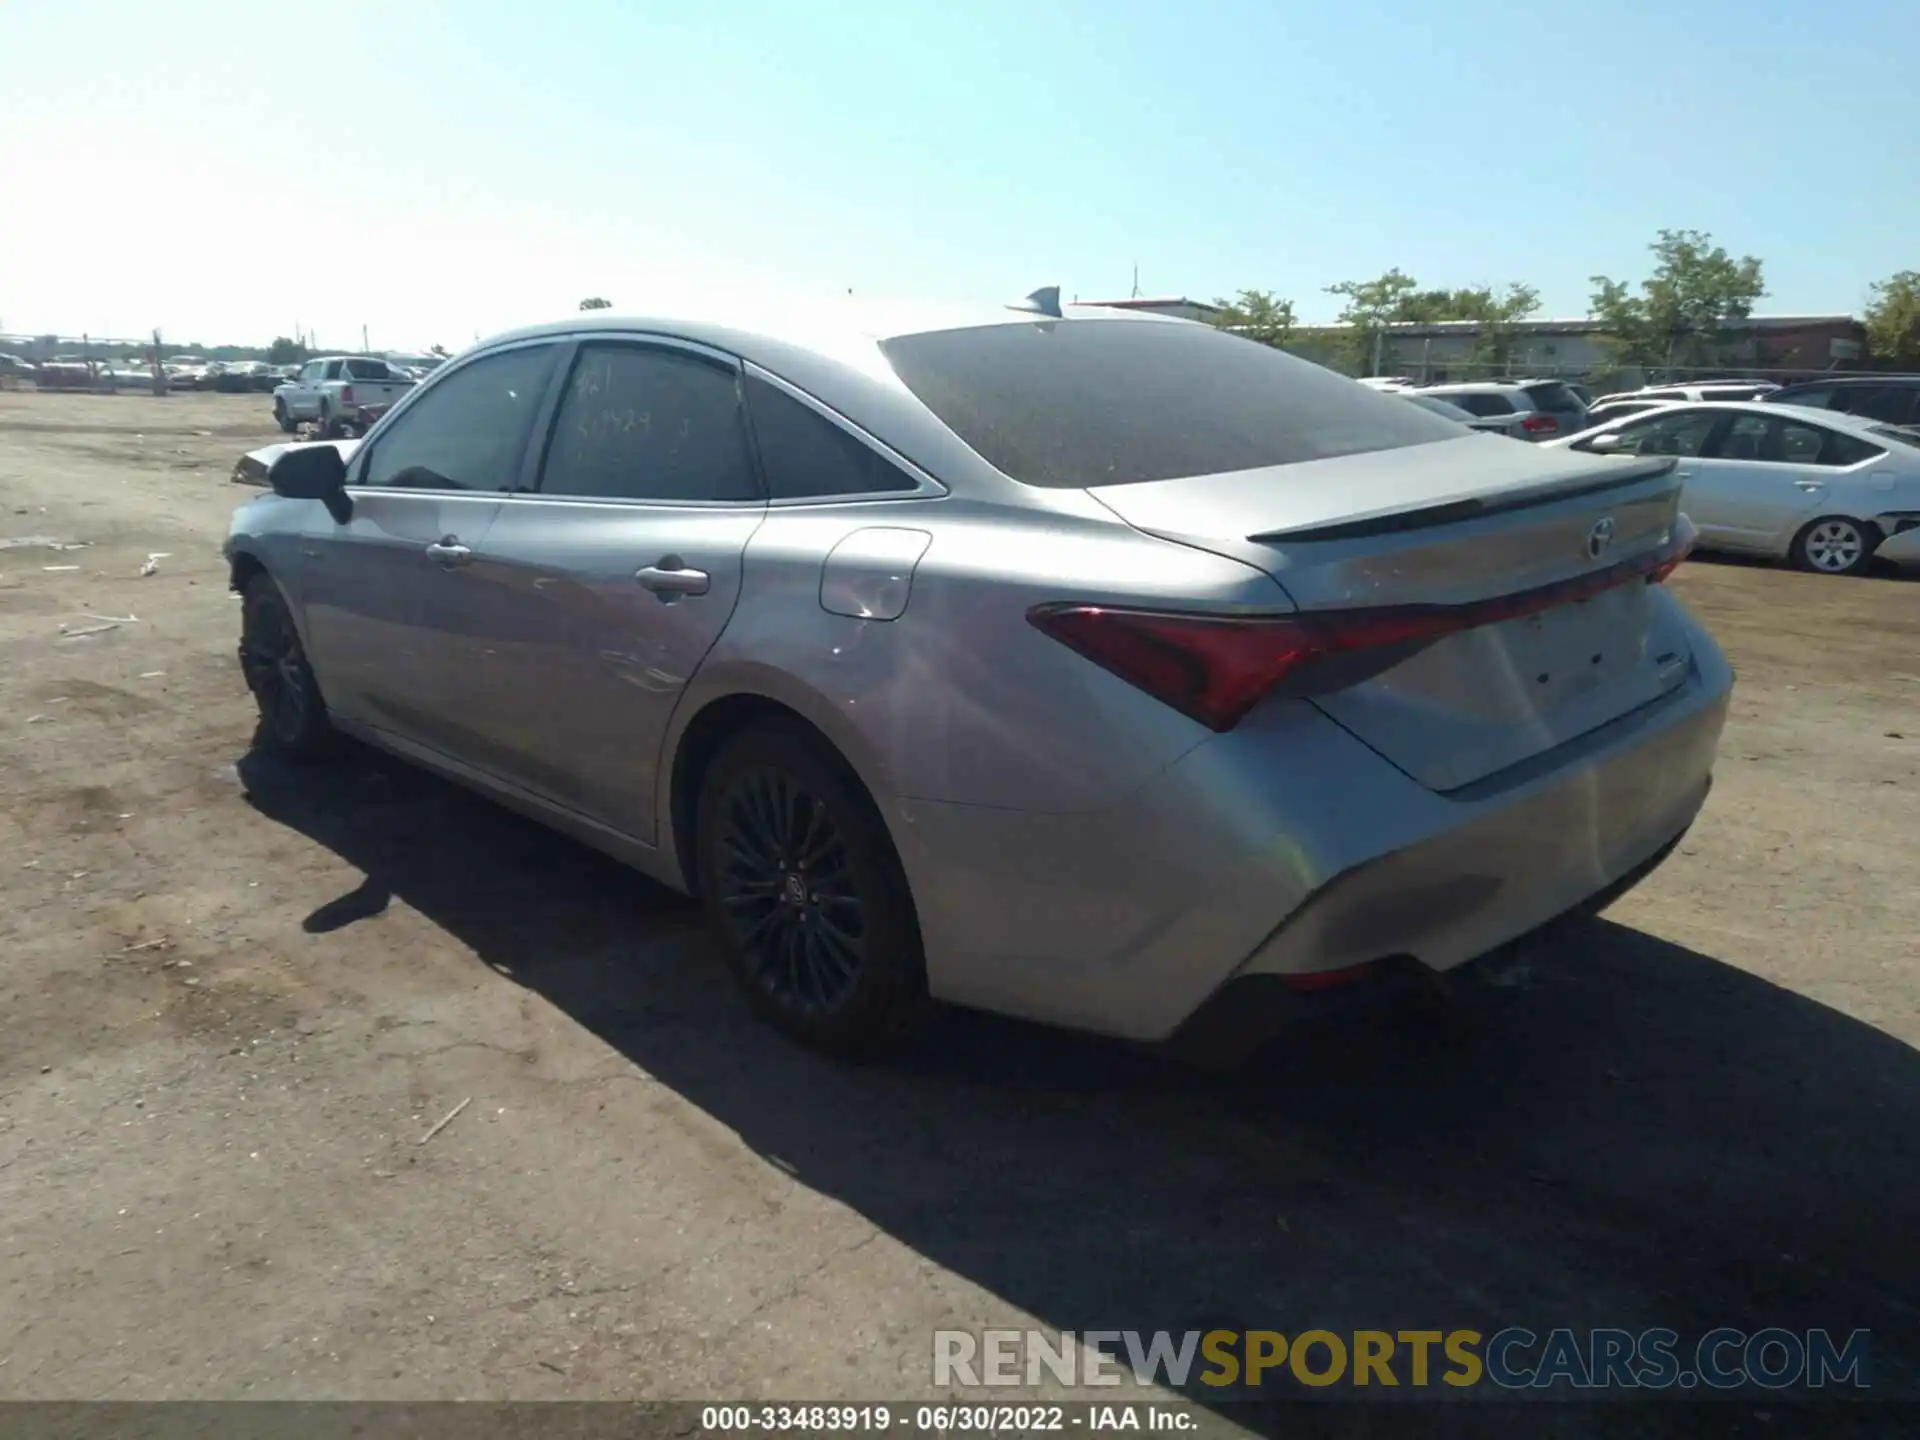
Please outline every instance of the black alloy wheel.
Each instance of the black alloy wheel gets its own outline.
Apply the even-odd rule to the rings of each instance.
[[[760,984],[803,1013],[829,1013],[845,1003],[862,968],[867,938],[866,911],[852,877],[846,843],[825,805],[785,771],[761,766],[736,776],[723,799],[718,896],[733,936]]]
[[[914,911],[897,855],[870,798],[834,755],[797,726],[774,723],[746,729],[725,746],[706,773],[700,797],[697,837],[700,888],[733,974],[758,1013],[792,1036],[827,1049],[858,1055],[888,1049],[912,1033],[924,1013],[924,965]]]
[[[319,756],[329,750],[335,736],[317,682],[307,661],[294,622],[277,586],[264,572],[251,577],[243,589],[242,634],[238,652],[243,675],[256,701],[261,721],[259,738],[272,748],[302,758]]]

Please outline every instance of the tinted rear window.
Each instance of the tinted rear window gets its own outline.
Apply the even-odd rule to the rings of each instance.
[[[347,360],[344,365],[344,371],[347,378],[366,380],[387,380],[392,378],[392,371],[384,361],[374,360]]]
[[[1498,394],[1476,393],[1464,393],[1448,397],[1451,402],[1479,417],[1487,417],[1514,414],[1517,408],[1508,397]]]
[[[1150,481],[1274,466],[1460,438],[1453,423],[1275,349],[1199,325],[1134,321],[1070,320],[1050,323],[1021,323],[908,335],[883,342],[881,348],[903,382],[944,424],[1000,471],[1029,485],[1070,488]]]
[[[1525,387],[1525,392],[1539,409],[1550,411],[1575,411],[1585,408],[1584,404],[1570,388],[1559,382],[1549,382]]]

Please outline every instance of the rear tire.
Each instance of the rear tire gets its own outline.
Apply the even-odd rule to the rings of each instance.
[[[1791,562],[1798,568],[1825,574],[1848,576],[1861,574],[1870,568],[1880,538],[1874,526],[1845,516],[1823,516],[1812,521],[1797,534],[1790,549]]]
[[[696,815],[695,853],[701,894],[730,971],[756,1013],[786,1034],[811,1046],[846,1056],[869,1057],[898,1049],[921,1027],[930,1009],[917,919],[903,868],[875,805],[837,756],[797,724],[776,721],[752,725],[726,742],[703,776]]]
[[[333,753],[337,740],[320,688],[306,657],[290,610],[276,583],[263,571],[252,576],[243,587],[242,634],[238,652],[242,671],[261,715],[255,744],[299,759],[314,759]]]
[[[274,417],[278,426],[283,433],[293,434],[297,429],[297,423],[287,410],[284,401],[276,400],[274,406]]]

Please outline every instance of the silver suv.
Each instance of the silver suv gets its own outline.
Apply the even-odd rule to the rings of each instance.
[[[1513,437],[1535,441],[1554,439],[1582,430],[1585,408],[1567,391],[1576,410],[1559,415],[1547,409],[1526,385],[1503,382],[1450,384],[1425,387],[1418,393],[1441,398],[1482,419],[1504,419]]]

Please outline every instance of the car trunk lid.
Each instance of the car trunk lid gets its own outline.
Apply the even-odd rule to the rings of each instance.
[[[1304,614],[1446,607],[1479,617],[1509,598],[1575,592],[1577,597],[1449,633],[1377,673],[1312,699],[1324,712],[1419,782],[1441,792],[1458,789],[1529,759],[1657,699],[1685,679],[1688,655],[1683,637],[1663,620],[1635,563],[1665,553],[1684,524],[1670,459],[1623,461],[1524,446],[1483,436],[1255,471],[1096,488],[1091,492],[1130,525],[1149,534],[1231,556],[1268,572]],[[1581,580],[1618,574],[1625,580],[1587,594]]]

